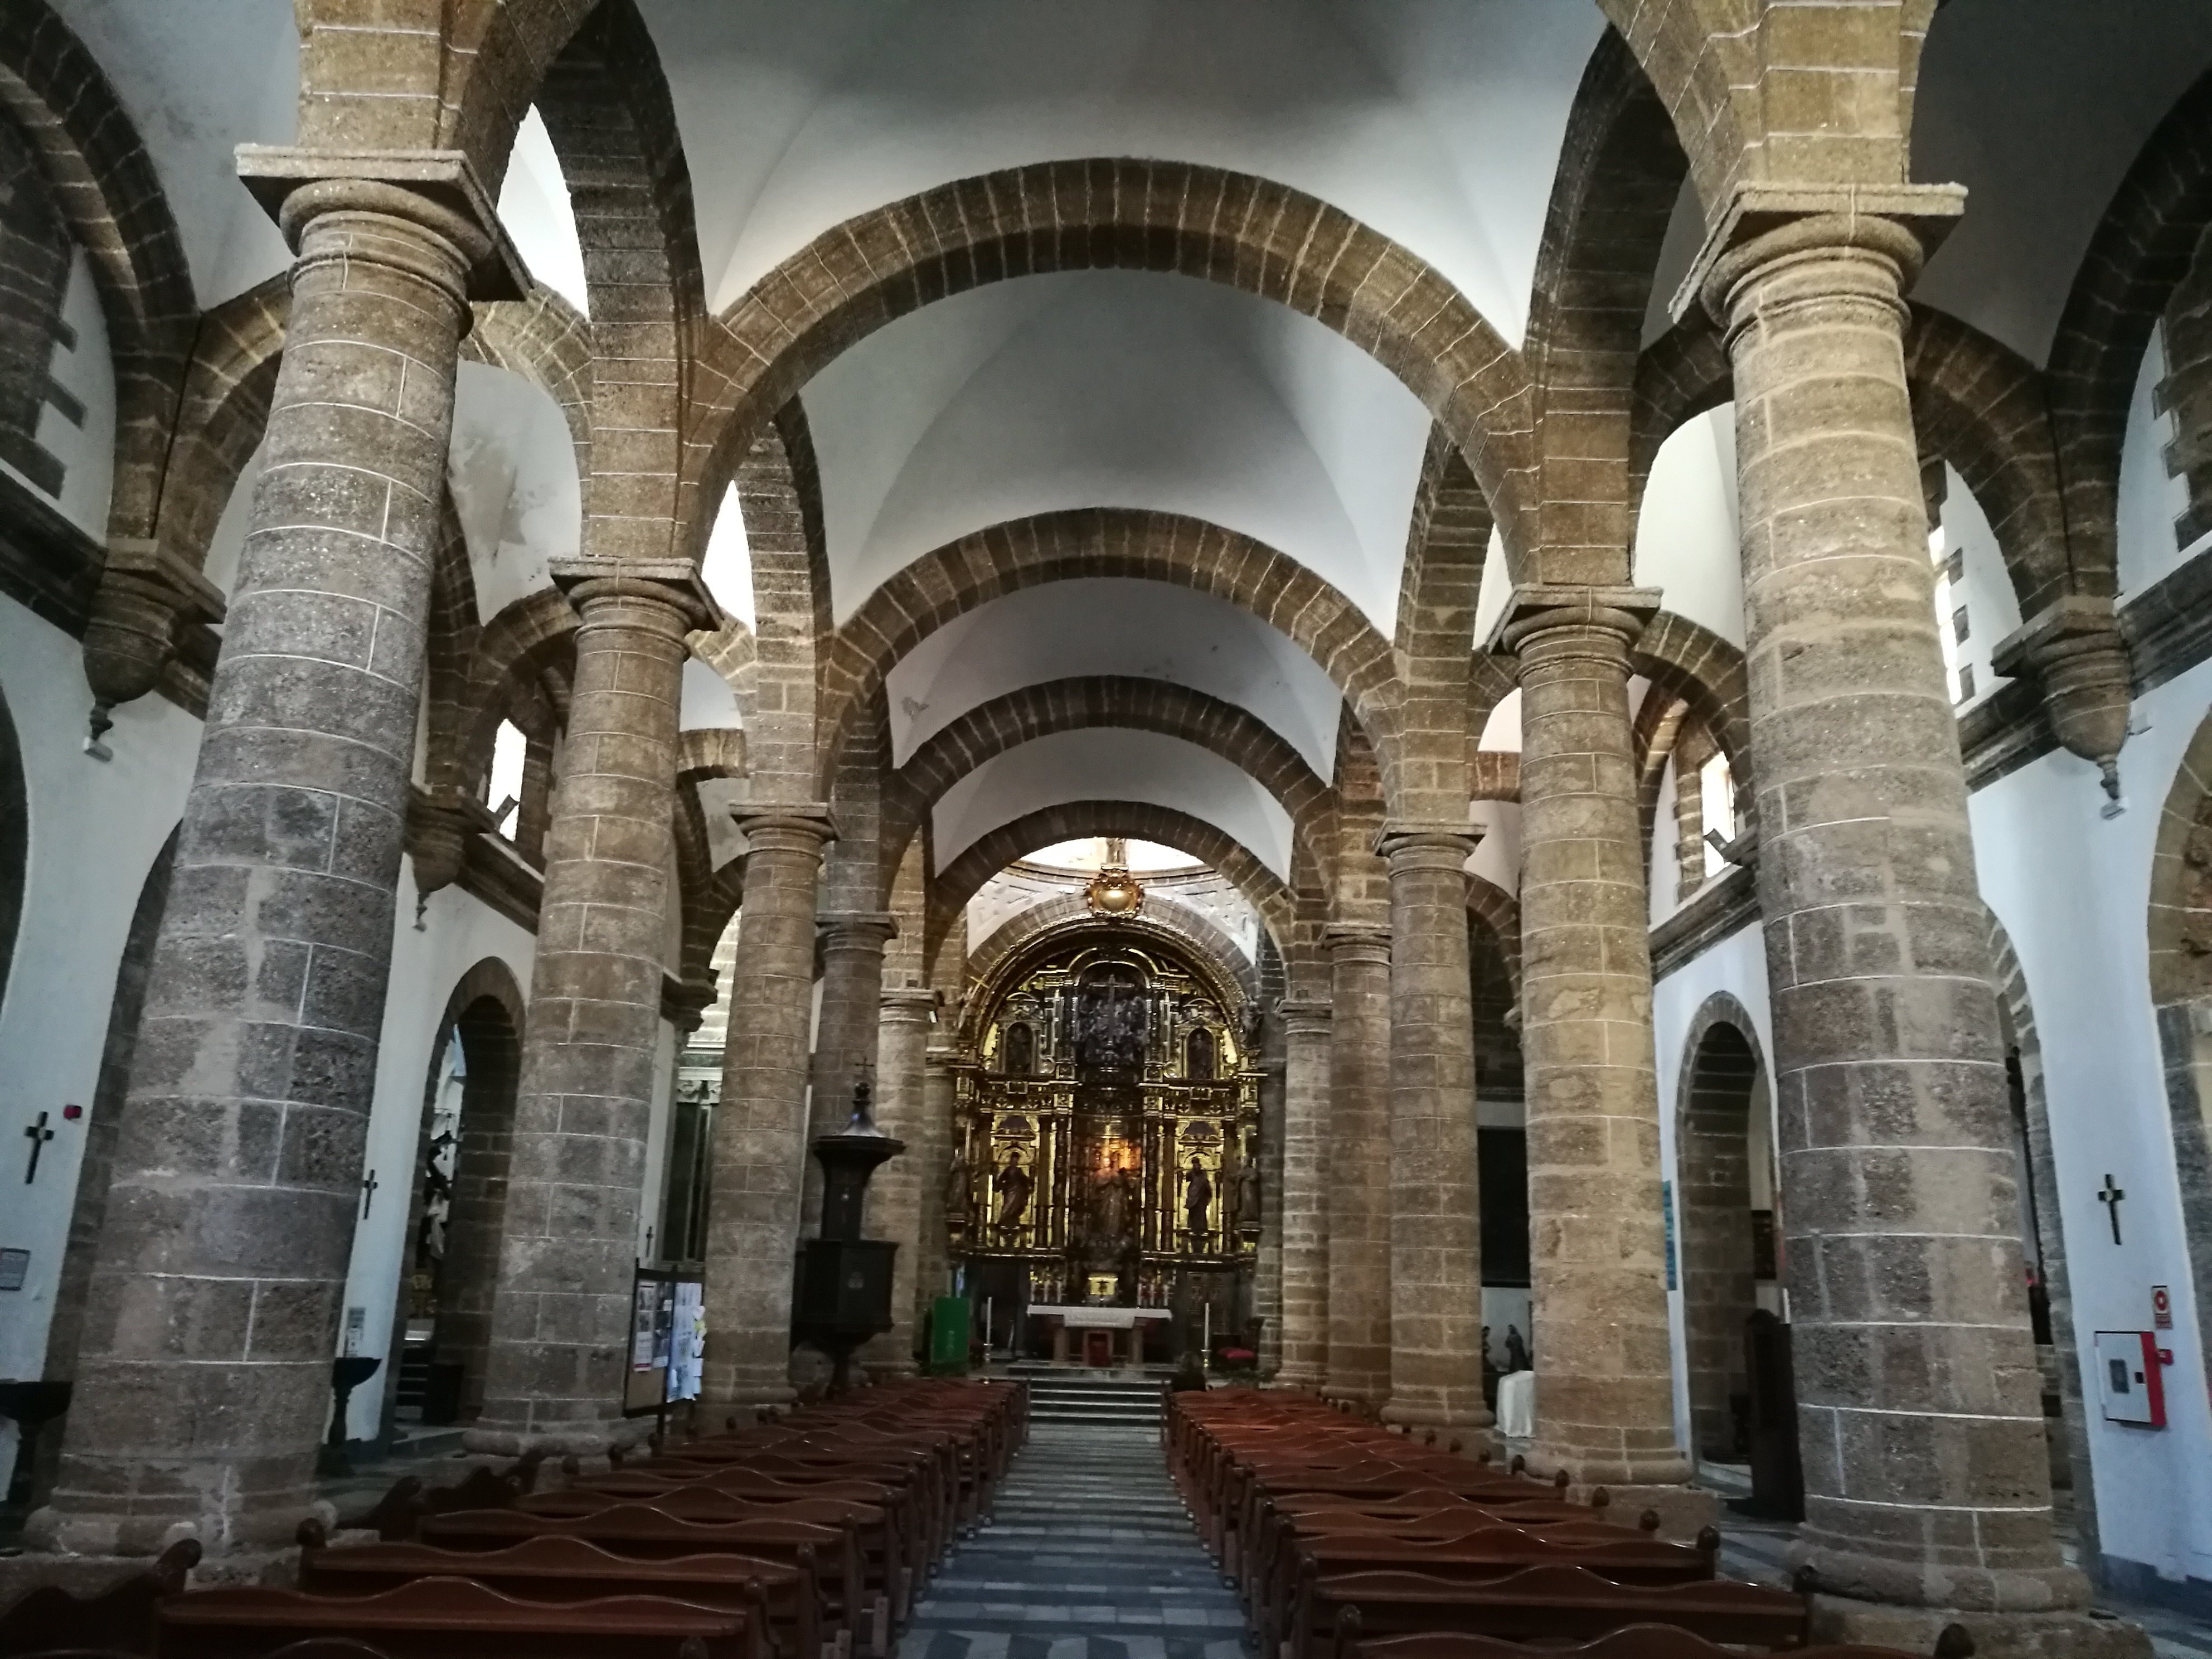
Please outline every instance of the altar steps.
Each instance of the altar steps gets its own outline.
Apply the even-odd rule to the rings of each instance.
[[[1042,1365],[1018,1367],[1015,1372],[1029,1385],[1031,1422],[1123,1427],[1158,1430],[1161,1418],[1161,1389],[1164,1379],[1136,1375]]]

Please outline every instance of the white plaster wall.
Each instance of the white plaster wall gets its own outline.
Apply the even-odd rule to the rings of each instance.
[[[684,660],[680,684],[679,730],[741,727],[743,723],[734,690],[714,667],[695,657]]]
[[[1703,626],[1741,648],[1745,640],[1736,479],[1734,405],[1730,402],[1686,422],[1666,439],[1656,455],[1639,512],[1634,545],[1634,581],[1639,586],[1661,589],[1663,608]]]
[[[0,598],[0,678],[22,753],[30,819],[27,877],[11,974],[0,1000],[0,1247],[28,1249],[32,1259],[23,1290],[0,1295],[0,1378],[39,1376],[122,951],[148,870],[179,819],[199,745],[200,723],[164,699],[146,697],[118,708],[106,740],[114,758],[103,764],[82,752],[91,697],[77,641],[6,598]],[[58,1138],[46,1146],[35,1182],[22,1181],[29,1147],[20,1132],[43,1110]],[[88,1109],[74,1123],[62,1116],[70,1103]]]
[[[1343,694],[1304,650],[1251,613],[1224,600],[1164,583],[1118,579],[1080,579],[1022,589],[955,618],[906,654],[887,678],[894,763],[902,766],[927,738],[980,704],[1029,684],[1070,677],[1122,675],[1176,683],[1244,708],[1296,748],[1321,778],[1332,778]]]
[[[587,281],[569,192],[563,172],[538,108],[532,104],[518,131],[497,203],[497,214],[533,279],[562,296],[581,315],[589,316]]]
[[[1675,816],[1679,786],[1674,759],[1668,759],[1662,772],[1653,817],[1652,836],[1647,851],[1649,913],[1650,923],[1655,927],[1674,914],[1681,902],[1679,858],[1676,850],[1677,826]]]
[[[1960,702],[1961,708],[1980,702],[2007,680],[1996,675],[1990,665],[1991,649],[2021,625],[2018,594],[1984,510],[1959,473],[1947,463],[1945,468],[1948,488],[1939,518],[1945,550],[1958,550],[1963,553],[1961,580],[1955,585],[1942,578],[1937,584],[1937,607],[1948,661],[1972,667],[1975,695]],[[1952,642],[1953,611],[1961,605],[1969,614],[1968,636],[1964,641]]]
[[[1170,156],[1274,179],[1331,202],[1437,265],[1517,345],[1568,109],[1603,21],[1595,6],[1540,0],[1127,0],[1109,7],[1079,0],[817,0],[798,8],[774,0],[649,0],[641,7],[659,49],[693,170],[709,301],[719,309],[823,230],[876,206],[959,178],[1040,161],[1106,156]]]
[[[2150,1329],[2150,1286],[2164,1283],[2172,1293],[2174,1329],[2159,1334],[2176,1361],[2166,1377],[2171,1427],[2154,1431],[2106,1424],[2093,1395],[2087,1407],[2100,1523],[2106,1553],[2149,1565],[2166,1576],[2212,1579],[2212,1429],[2160,1054],[2148,990],[2148,917],[2153,851],[2162,803],[2187,744],[2212,701],[2212,665],[2203,665],[2137,701],[2137,726],[2119,760],[2130,811],[2106,820],[2094,768],[2062,750],[1978,791],[1970,803],[1982,892],[2010,937],[2025,975],[2042,1053],[2078,1348],[2087,1351],[2097,1329]],[[2121,1245],[2113,1245],[2106,1207],[2094,1198],[2109,1173],[2124,1190]]]
[[[1293,828],[1289,814],[1247,772],[1196,744],[1149,732],[1105,728],[1057,733],[1033,740],[993,757],[946,792],[933,811],[937,869],[947,868],[970,844],[1000,826],[1044,807],[1090,799],[1146,802],[1188,812],[1234,838],[1280,878],[1289,876]]]
[[[1673,1192],[1676,1285],[1668,1295],[1674,1387],[1674,1416],[1678,1444],[1691,1449],[1684,1302],[1680,1286],[1681,1212],[1677,1169],[1678,1098],[1688,1030],[1700,1007],[1717,992],[1734,995],[1753,1018],[1762,1073],[1772,1064],[1773,1043],[1762,929],[1756,922],[1727,937],[1677,970],[1655,981],[1653,1006],[1662,1176]],[[1771,1119],[1771,1090],[1759,1093]]]
[[[824,526],[836,619],[842,623],[882,581],[918,556],[992,524],[1072,506],[1160,509],[1222,525],[1285,553],[1346,593],[1387,637],[1393,630],[1409,518],[1432,419],[1419,400],[1374,358],[1336,332],[1282,306],[1218,284],[1165,274],[1083,270],[993,283],[921,308],[871,335],[817,375],[803,393],[823,483]]]
[[[581,541],[580,485],[569,430],[558,406],[540,387],[509,371],[465,362],[459,365],[448,462],[448,483],[471,556],[480,618],[488,622],[514,600],[550,584],[549,563],[578,555]]]
[[[733,483],[727,485],[710,529],[701,562],[701,579],[721,609],[757,633],[757,612],[749,546],[738,489]]]
[[[410,1197],[426,1095],[446,1006],[461,976],[478,962],[494,957],[506,963],[526,999],[534,961],[535,937],[454,885],[430,894],[419,932],[415,926],[417,899],[411,860],[404,860],[397,901],[392,959],[363,1167],[380,1179],[368,1216],[356,1225],[343,1306],[365,1310],[360,1353],[382,1355],[387,1364],[403,1262]],[[379,1432],[386,1378],[380,1370],[376,1385],[357,1389],[349,1402],[348,1437],[366,1439]]]
[[[175,218],[200,305],[208,308],[286,269],[290,259],[278,230],[239,183],[234,151],[241,142],[285,145],[295,141],[300,43],[293,0],[54,0],[54,8],[98,61],[137,130]]]

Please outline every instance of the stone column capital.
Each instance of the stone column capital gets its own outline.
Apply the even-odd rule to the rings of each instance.
[[[935,989],[926,988],[897,988],[882,991],[879,1000],[882,1021],[886,1024],[928,1025],[933,1022],[940,995]]]
[[[1714,321],[1731,330],[1746,283],[1766,270],[1808,260],[1850,256],[1863,262],[1887,261],[1894,268],[1894,292],[1888,297],[1898,306],[1927,259],[1964,212],[1966,192],[1962,185],[1900,184],[1888,186],[1751,182],[1738,185],[1710,231],[1670,307],[1678,319],[1700,301]]]
[[[247,189],[283,231],[295,253],[306,255],[305,237],[312,224],[328,215],[371,216],[405,223],[443,245],[454,267],[450,274],[427,268],[398,247],[353,246],[349,258],[379,259],[447,287],[465,312],[469,301],[518,300],[527,296],[532,286],[526,267],[500,222],[495,203],[465,153],[457,150],[345,149],[245,144],[237,148],[238,171]]]
[[[1386,966],[1389,961],[1392,930],[1386,923],[1332,923],[1324,927],[1322,937],[1334,962],[1364,961]]]
[[[819,857],[825,846],[837,839],[834,822],[826,804],[757,806],[741,803],[732,807],[732,816],[738,830],[746,836],[750,849],[800,853]]]
[[[631,622],[648,623],[687,645],[692,632],[711,624],[720,613],[693,564],[684,560],[643,562],[580,558],[554,561],[550,567],[550,578],[588,625],[613,607],[627,605],[636,609]]]
[[[827,911],[817,915],[817,935],[825,952],[851,951],[880,951],[891,940],[901,935],[897,918],[890,912]]]
[[[1658,611],[1662,597],[1658,590],[1620,585],[1536,584],[1517,586],[1495,625],[1486,649],[1520,655],[1524,674],[1533,658],[1540,659],[1561,654],[1583,654],[1594,648],[1607,655],[1625,655]]]
[[[1285,1039],[1304,1036],[1325,1036],[1328,1034],[1334,1011],[1333,1002],[1326,998],[1285,998],[1278,1000],[1277,1010],[1282,1022]]]
[[[1447,870],[1457,874],[1480,843],[1482,831],[1472,826],[1407,824],[1387,824],[1376,840],[1375,852],[1386,860],[1391,875],[1419,870]]]

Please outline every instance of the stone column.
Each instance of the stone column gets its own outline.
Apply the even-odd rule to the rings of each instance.
[[[958,1058],[947,1023],[932,1028],[923,1058],[922,1101],[916,1133],[908,1155],[915,1162],[918,1188],[914,1317],[920,1330],[936,1298],[947,1293],[950,1249],[946,1227],[945,1188],[951,1152],[957,1095],[956,1067]]]
[[[748,842],[722,1089],[715,1123],[706,1268],[708,1333],[702,1398],[716,1407],[782,1403],[794,1397],[789,1383],[791,1302],[808,1127],[806,1099],[817,890],[824,847],[833,835],[825,808],[755,811],[738,819]]]
[[[903,988],[882,993],[875,1118],[883,1132],[905,1141],[908,1151],[878,1168],[867,1191],[867,1236],[896,1243],[891,1329],[866,1344],[860,1356],[871,1376],[913,1375],[917,1331],[917,1302],[921,1194],[927,1177],[924,1065],[938,994],[928,988]]]
[[[1319,1389],[1327,1382],[1329,1346],[1329,1239],[1327,1188],[1334,1165],[1329,1117],[1332,1006],[1328,1000],[1285,999],[1279,1004],[1285,1045],[1281,1278],[1282,1340],[1277,1382],[1283,1386]]]
[[[808,1139],[842,1130],[849,1117],[854,1085],[877,1065],[884,948],[899,933],[896,919],[889,912],[827,912],[817,919],[823,982],[819,1015],[814,1032]],[[805,1164],[801,1231],[813,1237],[819,1231],[823,1178],[819,1165],[810,1155]]]
[[[1628,588],[1527,587],[1516,594],[1503,635],[1519,657],[1522,716],[1522,1048],[1525,1066],[1536,1427],[1528,1462],[1540,1475],[1565,1470],[1576,1486],[1675,1486],[1692,1474],[1674,1437],[1648,934],[1649,910],[1628,693],[1629,650],[1656,603],[1656,595]]]
[[[251,150],[240,164],[296,249],[287,338],[266,429],[266,452],[156,945],[88,1303],[61,1468],[51,1504],[30,1523],[34,1547],[85,1557],[147,1557],[179,1535],[196,1535],[211,1557],[247,1558],[287,1547],[311,1503],[315,1455],[331,1406],[331,1367],[361,1188],[423,672],[426,618],[443,494],[456,354],[471,296],[513,292],[512,264],[487,196],[458,152],[387,156]]]
[[[638,1436],[621,1413],[649,1119],[658,1067],[664,969],[674,893],[670,876],[680,688],[688,632],[715,614],[689,562],[662,567],[577,560],[555,570],[580,615],[566,744],[545,842],[544,882],[498,1254],[483,1413],[464,1438],[470,1450],[511,1455],[535,1449],[593,1455]]]
[[[1260,1236],[1255,1253],[1252,1310],[1261,1333],[1255,1357],[1257,1373],[1263,1382],[1273,1379],[1280,1368],[1282,1321],[1282,1250],[1283,1099],[1285,1066],[1279,1051],[1263,1060],[1264,1076],[1260,1087]]]
[[[2052,1528],[2039,1381],[2026,1304],[2007,1086],[1957,733],[1940,653],[1915,434],[1899,342],[1924,234],[1959,210],[1955,188],[1902,185],[1883,192],[1740,191],[1700,260],[1704,303],[1723,324],[1735,373],[1760,896],[1773,1011],[1775,1081],[1807,1516],[1794,1552],[1821,1591],[1820,1639],[1916,1643],[1954,1613],[2044,1615],[1967,1619],[1981,1652],[2072,1650],[2119,1640],[2130,1627],[2085,1619],[2086,1581],[2062,1561]]]
[[[1324,932],[1332,962],[1332,1003],[1326,1184],[1328,1249],[1327,1395],[1380,1407],[1389,1395],[1391,1327],[1390,1272],[1391,1146],[1389,1118],[1390,933],[1386,926],[1340,923]]]
[[[1480,1237],[1472,1002],[1464,865],[1475,843],[1464,829],[1393,829],[1382,838],[1391,899],[1389,1115],[1391,1158],[1391,1390],[1384,1418],[1407,1425],[1486,1428],[1492,1420],[1482,1393]]]

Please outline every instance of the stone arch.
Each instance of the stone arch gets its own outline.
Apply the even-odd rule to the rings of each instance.
[[[465,1068],[435,1334],[436,1359],[462,1365],[461,1418],[468,1421],[481,1411],[520,1079],[521,1048],[527,1002],[510,968],[499,957],[488,957],[470,967],[457,981],[441,1018],[426,1084],[417,1178],[430,1158],[430,1111],[450,1041],[459,1037]],[[418,1190],[405,1249],[412,1254]]]
[[[2085,1562],[2100,1559],[2097,1504],[2089,1454],[2081,1371],[2074,1326],[2069,1265],[2051,1133],[2045,1065],[2027,980],[2005,927],[1993,912],[1988,915],[1989,954],[1998,1005],[2017,1064],[2014,1079],[2030,1174],[2029,1202],[2057,1367],[2063,1434],[2079,1541]]]
[[[461,700],[452,751],[454,769],[447,781],[457,787],[489,768],[498,724],[517,696],[525,693],[549,671],[564,679],[572,658],[578,616],[565,597],[553,587],[536,590],[514,600],[483,625],[468,662],[465,692]]]
[[[1533,542],[1521,523],[1530,428],[1528,390],[1520,358],[1466,298],[1418,258],[1332,206],[1279,183],[1176,161],[1098,158],[1036,164],[955,181],[860,216],[826,232],[769,274],[715,320],[703,343],[692,446],[697,486],[714,495],[765,420],[839,353],[888,323],[928,303],[992,282],[1054,271],[1109,269],[1176,274],[1222,283],[1284,304],[1345,336],[1398,377],[1449,429],[1494,506],[1515,558]]]
[[[27,791],[18,733],[3,690],[0,690],[0,1000],[4,1000],[8,988],[27,884],[30,830]]]
[[[1239,766],[1273,795],[1294,822],[1305,860],[1316,860],[1325,841],[1332,801],[1328,787],[1291,744],[1247,710],[1171,682],[1121,676],[1075,677],[1024,687],[973,708],[926,741],[887,781],[882,854],[886,887],[908,842],[937,800],[963,778],[994,757],[1031,740],[1060,732],[1109,727],[1158,732],[1189,742]]]
[[[202,568],[216,529],[264,434],[280,363],[289,299],[288,277],[276,276],[210,310],[204,319],[185,380],[175,424],[175,437],[158,502],[155,534],[163,550],[192,568]]]
[[[1762,1109],[1761,1085],[1770,1079],[1752,1018],[1735,997],[1720,991],[1699,1007],[1685,1036],[1682,1070],[1676,1094],[1676,1190],[1680,1219],[1680,1261],[1693,1457],[1736,1462],[1737,1431],[1731,1400],[1749,1388],[1744,1362],[1744,1324],[1756,1308],[1751,1218],[1752,1112]]]
[[[2149,988],[2163,1065],[2177,1177],[2203,1340],[2212,1341],[2212,715],[2206,716],[2191,738],[2165,800],[2154,847],[2148,921]]]
[[[136,902],[116,972],[109,1016],[94,1090],[62,1265],[58,1275],[44,1364],[45,1377],[62,1381],[76,1377],[93,1271],[104,1225],[115,1150],[118,1144],[157,932],[168,896],[179,833],[173,828],[150,865]],[[49,1436],[33,1479],[44,1492],[58,1462],[58,1437]]]
[[[1526,344],[1536,410],[1546,548],[1573,549],[1574,572],[1553,575],[1553,580],[1627,581],[1634,526],[1627,477],[1632,446],[1632,399],[1644,322],[1668,226],[1689,166],[1665,105],[1620,33],[1609,27],[1587,64],[1570,116],[1535,269]]]
[[[1466,873],[1466,899],[1468,914],[1494,938],[1504,960],[1516,1003],[1519,996],[1522,974],[1521,911],[1516,896],[1485,877]]]
[[[2112,592],[2117,573],[2117,505],[2121,453],[2134,386],[2155,323],[2184,278],[2212,220],[2212,71],[2206,71],[2184,93],[2149,136],[2118,186],[2085,252],[2052,341],[2045,380],[2069,533],[2082,577],[2106,584],[2092,592]]]
[[[1759,128],[1755,50],[1736,0],[1687,0],[1685,4],[1652,5],[1639,0],[1598,0],[1599,6],[1644,72],[1668,112],[1709,215],[1726,197],[1728,183],[1740,167]]]
[[[755,620],[748,675],[735,683],[754,760],[754,800],[791,804],[818,799],[817,765],[827,777],[833,763],[820,754],[817,719],[834,624],[819,477],[804,409],[793,398],[756,434],[734,479],[751,568]]]
[[[589,482],[592,468],[595,375],[590,323],[559,294],[540,283],[523,300],[481,302],[472,307],[474,325],[460,343],[462,359],[507,371],[538,384],[559,407],[571,434],[579,479]]]
[[[44,0],[22,0],[0,9],[0,111],[11,117],[35,149],[73,240],[86,252],[101,301],[116,380],[117,452],[109,518],[110,537],[151,537],[178,398],[199,310],[184,246],[149,153],[95,58]]]
[[[1400,816],[1410,823],[1440,823],[1455,820],[1468,793],[1463,761],[1469,744],[1464,730],[1474,614],[1492,526],[1491,507],[1464,459],[1441,426],[1432,428],[1417,491],[1400,588],[1394,654],[1409,721],[1403,738],[1412,764],[1403,769],[1407,782],[1419,778],[1418,793],[1398,800]]]
[[[838,748],[855,728],[899,659],[954,617],[1006,593],[1060,579],[1109,577],[1164,581],[1227,600],[1255,615],[1308,653],[1342,692],[1376,746],[1387,783],[1395,781],[1399,715],[1391,648],[1346,596],[1290,558],[1249,538],[1195,519],[1137,509],[1085,508],[1036,515],[972,533],[919,558],[884,581],[837,632],[823,669],[819,724],[824,737],[823,779],[833,777]]]
[[[1175,848],[1213,866],[1241,892],[1260,915],[1263,930],[1289,957],[1299,907],[1292,892],[1260,859],[1218,827],[1176,810],[1139,802],[1093,799],[1045,807],[993,830],[964,850],[932,879],[927,948],[932,965],[951,923],[984,883],[1000,870],[1036,848],[1080,837],[1102,836],[1146,840]]]
[[[1747,673],[1743,653],[1727,640],[1687,618],[1663,611],[1655,616],[1631,651],[1632,667],[1651,681],[1652,696],[1680,700],[1711,733],[1729,761],[1739,795],[1746,796],[1752,763]]]
[[[1233,986],[1245,1001],[1259,995],[1259,970],[1226,935],[1202,916],[1178,906],[1163,903],[1136,917],[1109,919],[1093,915],[1081,895],[1067,895],[1027,908],[1011,917],[969,954],[968,972],[971,991],[963,1002],[963,1019],[971,1022],[995,1003],[1013,977],[1012,967],[1043,940],[1056,945],[1065,940],[1105,933],[1161,940],[1209,965],[1224,986]],[[971,1028],[963,1036],[970,1046],[980,1041],[981,1032]]]
[[[1632,390],[1627,510],[1632,525],[1638,513],[1659,451],[1669,436],[1686,422],[1729,401],[1733,395],[1732,368],[1721,332],[1700,307],[1695,307],[1640,354]]]
[[[678,532],[687,350],[706,312],[689,173],[668,87],[651,35],[630,0],[601,0],[544,71],[536,102],[570,191],[592,313],[613,325],[587,336],[619,372],[592,380],[594,427],[621,434],[620,452],[603,473],[586,472],[582,550],[586,556],[651,561],[672,557]]]

